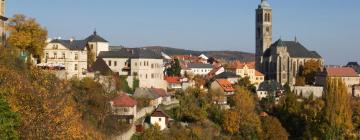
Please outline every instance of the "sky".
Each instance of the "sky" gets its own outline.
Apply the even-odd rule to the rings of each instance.
[[[36,18],[41,25],[47,28],[50,38],[60,37],[66,39],[73,37],[77,39],[83,39],[91,34],[96,29],[97,33],[109,41],[111,45],[123,45],[127,47],[137,47],[157,45],[194,50],[227,50],[234,51],[255,52],[255,10],[261,0],[8,0],[6,7],[6,16],[10,17],[16,14],[23,14],[29,17]],[[307,49],[317,51],[325,60],[325,64],[345,64],[349,61],[360,61],[360,0],[268,0],[273,9],[273,42],[280,38],[284,40],[294,40],[295,36]]]

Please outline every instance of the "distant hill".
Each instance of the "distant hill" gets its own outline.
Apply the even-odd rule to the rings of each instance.
[[[255,59],[255,55],[252,53],[243,52],[239,51],[198,51],[182,49],[168,47],[158,46],[147,46],[149,47],[144,47],[142,48],[150,49],[156,52],[163,52],[169,55],[187,55],[191,54],[194,55],[198,55],[203,54],[209,57],[214,57],[218,59],[232,60],[249,61],[254,61]]]

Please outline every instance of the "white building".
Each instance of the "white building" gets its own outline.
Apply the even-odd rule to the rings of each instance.
[[[156,124],[160,126],[160,130],[164,130],[166,127],[167,129],[167,127],[169,123],[169,119],[170,117],[168,115],[158,108],[159,109],[157,109],[151,114],[150,119],[150,124],[155,125],[156,125]]]
[[[213,68],[214,67],[210,64],[196,63],[190,63],[188,64],[187,65],[187,69],[185,70],[184,71],[188,73],[192,73],[194,75],[199,75],[204,76],[208,74]]]
[[[158,54],[150,50],[145,49],[141,48],[132,49],[128,48],[124,48],[117,51],[106,51],[100,52],[98,57],[103,59],[105,61],[112,71],[117,72],[121,75],[126,75],[128,76],[127,80],[130,87],[133,87],[134,80],[139,80],[139,88],[159,88],[166,89],[167,85],[166,81],[164,79],[164,73],[163,60],[161,54]]]
[[[88,66],[88,58],[92,56],[96,57],[96,55],[89,55],[88,51],[92,52],[96,52],[99,50],[108,50],[108,42],[99,36],[95,33],[83,40],[79,40],[71,39],[67,40],[57,39],[51,40],[48,44],[44,49],[44,57],[41,64],[36,65],[45,69],[52,69],[56,70],[60,73],[65,73],[63,77],[59,78],[73,78],[71,77],[81,78],[86,77]]]

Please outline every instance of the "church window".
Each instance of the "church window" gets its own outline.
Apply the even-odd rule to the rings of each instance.
[[[270,32],[270,27],[266,27],[266,32]]]

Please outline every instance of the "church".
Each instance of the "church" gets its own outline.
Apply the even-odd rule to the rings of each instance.
[[[310,60],[314,60],[319,61],[322,66],[324,62],[321,56],[315,51],[310,51],[299,42],[298,42],[296,38],[292,41],[283,41],[282,39],[278,39],[276,42],[272,43],[272,9],[270,5],[267,0],[261,0],[261,2],[256,10],[256,50],[255,55],[256,69],[264,74],[266,80],[274,80],[283,85],[286,83],[289,83],[289,85],[294,85],[296,76],[300,67],[306,62]]]

